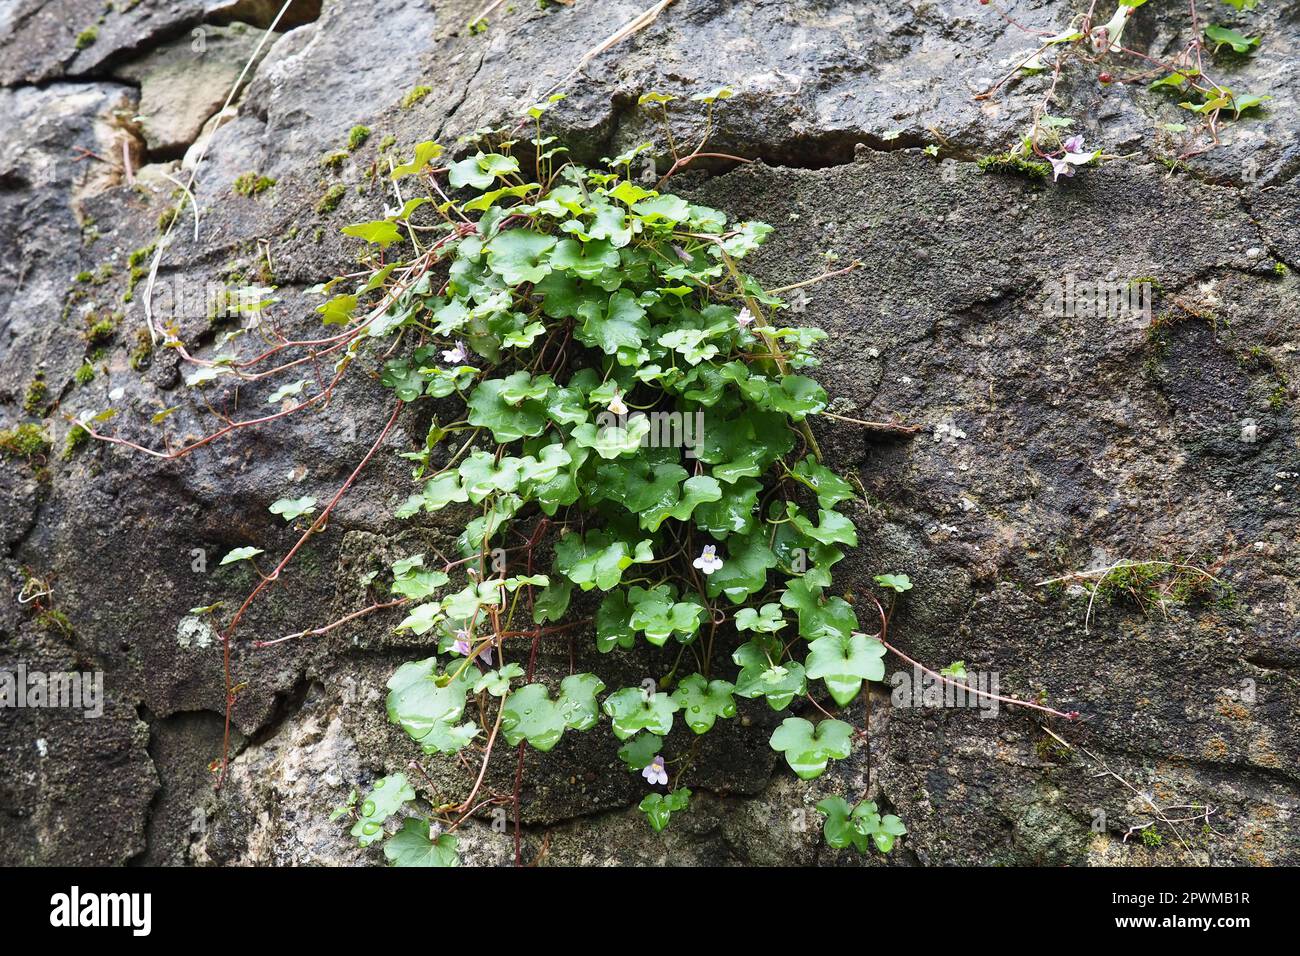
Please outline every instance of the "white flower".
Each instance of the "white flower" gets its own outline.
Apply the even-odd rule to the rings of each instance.
[[[664,758],[660,755],[656,755],[649,764],[642,771],[642,776],[652,785],[668,785],[668,777],[666,771]]]
[[[616,390],[607,407],[609,412],[617,416],[622,416],[628,414],[628,408],[623,401],[622,393]]]
[[[754,316],[747,307],[743,307],[736,317],[736,321],[739,327],[743,329],[746,328],[755,321]]]
[[[464,363],[468,356],[465,344],[461,341],[457,341],[452,349],[442,351],[442,358],[444,362],[451,364],[459,364]]]
[[[723,564],[722,560],[716,556],[716,546],[712,545],[706,545],[703,549],[701,555],[693,561],[693,566],[703,571],[706,575],[710,575],[716,571],[722,568]]]

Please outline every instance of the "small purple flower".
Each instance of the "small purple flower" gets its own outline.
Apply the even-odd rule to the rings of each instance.
[[[1064,142],[1064,147],[1067,153],[1079,153],[1083,151],[1084,145],[1084,137],[1081,135],[1075,135],[1067,138]]]
[[[1068,178],[1074,176],[1074,165],[1069,161],[1068,156],[1062,158],[1048,157],[1053,169],[1053,181],[1056,182],[1060,176],[1064,175]]]
[[[700,556],[693,561],[693,566],[703,571],[706,575],[710,575],[723,567],[723,561],[716,554],[716,546],[712,545],[704,546]]]
[[[468,352],[464,343],[458,340],[452,349],[442,351],[442,358],[444,362],[451,364],[460,364],[464,363],[468,356]]]
[[[453,651],[463,656],[470,656],[472,649],[471,644],[473,637],[467,630],[462,628],[457,630],[456,637],[452,647]],[[493,658],[491,645],[488,645],[475,656],[491,667]]]
[[[642,771],[642,776],[652,785],[662,785],[666,786],[668,783],[668,778],[665,767],[665,762],[662,755],[656,755],[649,764]]]
[[[755,318],[747,307],[742,307],[736,318],[736,322],[741,329],[745,329],[756,320]]]

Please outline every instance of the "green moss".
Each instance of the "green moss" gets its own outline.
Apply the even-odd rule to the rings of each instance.
[[[36,414],[44,407],[48,394],[48,387],[43,372],[38,371],[33,378],[29,385],[25,395],[23,408],[29,414]]]
[[[1191,173],[1191,167],[1187,162],[1169,157],[1162,156],[1157,158],[1159,162],[1167,168],[1171,172],[1180,172]]]
[[[95,370],[93,365],[89,362],[85,362],[78,368],[73,377],[76,384],[84,386],[94,380],[95,376]]]
[[[328,169],[337,171],[348,160],[348,152],[340,150],[331,152],[324,155],[321,160],[321,165]]]
[[[95,43],[98,37],[98,28],[94,26],[85,29],[78,34],[75,40],[75,46],[77,50],[82,50],[90,46]]]
[[[1046,163],[1026,159],[1012,150],[1004,153],[986,156],[977,161],[977,166],[981,171],[999,173],[1021,175],[1030,178],[1046,179],[1050,173],[1050,166]]]
[[[74,630],[70,620],[63,611],[52,608],[38,612],[37,619],[48,632],[61,634],[66,637],[73,636]]]
[[[246,172],[237,177],[233,184],[233,190],[236,194],[247,197],[254,197],[275,185],[276,181],[269,177],[253,172]]]
[[[90,439],[89,433],[80,425],[74,424],[66,437],[62,454],[63,461],[70,460],[78,449],[84,446]]]
[[[433,91],[430,86],[421,85],[413,88],[404,96],[401,102],[402,108],[407,109],[417,104],[427,97]]]
[[[176,220],[178,214],[176,208],[170,207],[160,214],[157,223],[159,232],[166,232]]]
[[[141,266],[155,251],[156,244],[151,243],[150,245],[133,250],[128,257],[128,267],[135,268]]]
[[[1279,276],[1286,276],[1289,272],[1289,267],[1284,263],[1280,261],[1274,264],[1273,271]]]
[[[317,212],[321,214],[328,214],[333,212],[338,206],[346,194],[346,188],[343,184],[339,183],[330,187],[323,195],[315,207]]]
[[[378,152],[385,152],[395,145],[396,141],[396,137],[392,135],[388,135],[378,144]]]
[[[1284,408],[1288,395],[1288,390],[1285,384],[1278,384],[1273,390],[1270,395],[1268,401],[1270,408],[1276,411]]]
[[[128,257],[128,266],[129,270],[127,286],[123,296],[123,302],[128,303],[133,300],[134,290],[137,285],[147,274],[144,264],[155,251],[155,243],[132,251]]]
[[[89,283],[94,279],[94,274],[89,271],[82,271],[76,275],[75,280],[80,283]]]
[[[138,372],[147,368],[152,364],[153,346],[152,339],[146,329],[140,329],[137,334],[136,345],[130,356],[129,363],[132,369]]]
[[[348,136],[347,143],[349,151],[354,151],[362,146],[370,137],[372,131],[368,127],[361,125],[355,125],[350,130]]]
[[[116,316],[101,318],[89,324],[84,334],[85,339],[89,345],[102,345],[111,341],[117,326]]]
[[[29,459],[45,454],[50,449],[50,442],[43,429],[38,424],[24,423],[12,429],[0,431],[0,453],[19,458]]]

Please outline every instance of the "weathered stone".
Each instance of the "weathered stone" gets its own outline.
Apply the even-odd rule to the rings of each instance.
[[[195,140],[210,118],[219,112],[231,96],[237,94],[252,73],[245,71],[250,63],[254,69],[274,39],[242,23],[227,27],[204,27],[195,38],[185,37],[152,49],[146,55],[117,68],[115,75],[140,86],[139,122],[151,155],[155,158],[180,155]]]
[[[485,34],[463,29],[482,4],[335,1],[282,26],[231,115],[214,122],[209,96],[163,153],[191,144],[178,179],[197,164],[198,238],[191,209],[177,218],[154,285],[153,310],[205,356],[217,338],[204,293],[253,280],[279,286],[273,314],[286,335],[318,330],[310,286],[350,268],[356,245],[337,230],[397,202],[381,171],[414,144],[509,121],[559,83],[569,94],[545,120],[582,162],[662,137],[659,114],[634,105],[647,90],[679,95],[669,117],[679,144],[702,134],[704,111],[684,98],[726,82],[738,93],[715,109],[712,148],[759,160],[740,169],[731,161],[677,177],[672,187],[737,218],[758,217],[778,227],[750,267],[771,288],[820,274],[828,251],[864,267],[806,290],[802,319],[831,333],[820,374],[842,415],[923,423],[915,440],[886,439],[830,418],[813,425],[831,464],[860,478],[868,497],[847,508],[864,542],[839,567],[865,627],[872,627],[871,576],[885,570],[907,572],[917,584],[899,603],[889,640],[922,662],[999,673],[1001,692],[1083,712],[1085,723],[1064,725],[1033,711],[917,708],[891,703],[887,685],[845,711],[871,738],[814,782],[797,781],[766,743],[780,715],[749,703],[702,740],[691,810],[655,836],[636,810],[644,782],[621,766],[608,733],[570,734],[549,754],[527,753],[521,806],[523,859],[551,863],[1260,864],[1300,862],[1295,688],[1300,458],[1294,411],[1300,366],[1293,73],[1269,77],[1296,31],[1294,11],[1268,4],[1237,20],[1267,39],[1251,58],[1213,60],[1239,89],[1274,93],[1264,114],[1224,126],[1224,143],[1175,175],[1156,161],[1170,146],[1153,128],[1186,112],[1138,84],[1098,85],[1090,74],[1063,79],[1055,112],[1078,118],[1090,142],[1126,156],[1056,185],[978,171],[973,160],[1006,147],[1025,129],[1047,78],[1019,79],[988,101],[972,100],[1033,48],[988,6],[677,1],[639,35],[585,63],[582,57],[646,4],[627,1],[496,12]],[[217,567],[226,550],[251,543],[282,556],[297,536],[265,508],[284,493],[332,496],[388,420],[388,394],[371,380],[379,359],[363,355],[326,414],[289,417],[168,464],[93,443],[62,459],[67,414],[115,406],[117,434],[159,448],[153,413],[175,406],[166,433],[202,435],[214,419],[184,388],[171,351],[141,352],[147,276],[138,274],[176,187],[143,161],[129,117],[150,110],[150,80],[131,65],[173,59],[203,24],[270,21],[266,3],[142,5],[107,14],[95,41],[75,52],[74,38],[103,8],[80,0],[29,0],[0,15],[0,114],[9,135],[0,147],[0,428],[41,421],[55,444],[50,455],[0,471],[0,565],[15,595],[30,574],[50,580],[72,638],[31,605],[0,601],[0,666],[28,658],[103,668],[111,709],[101,720],[0,716],[0,840],[5,862],[296,863],[375,864],[328,811],[387,772],[411,772],[423,801],[465,799],[477,768],[426,758],[385,719],[383,686],[397,664],[428,652],[422,640],[392,632],[402,612],[384,611],[322,636],[256,650],[251,643],[326,623],[363,605],[359,574],[425,548],[448,549],[458,514],[399,523],[390,515],[410,490],[409,465],[394,454],[422,443],[432,410],[411,406],[329,523],[246,616],[234,643],[234,758],[225,790],[212,793],[224,705],[221,638],[192,607],[241,600],[257,580],[247,566]],[[1125,558],[1184,560],[1208,565],[1231,592],[1145,610],[1039,582]],[[910,832],[887,861],[825,847],[816,801],[865,793],[903,818]],[[1044,307],[1051,288],[1069,280],[1151,281],[1156,322],[1052,314]],[[668,668],[659,650],[601,656],[581,629],[541,648],[537,677],[553,684],[576,666],[621,687]],[[486,807],[458,831],[466,864],[510,864],[515,844]],[[1146,5],[1133,25],[1133,43],[1170,54],[1185,40],[1179,11]],[[1211,808],[1151,848],[1135,833],[1152,815],[1129,785],[1161,805]],[[500,746],[480,792],[509,802],[517,754]],[[103,316],[114,323],[89,385],[71,381],[88,356],[87,325]],[[1009,11],[1029,28],[1060,28],[1060,10],[1025,1]],[[22,409],[36,368],[52,393],[43,419]],[[335,169],[321,165],[359,123],[373,133]],[[236,195],[234,181],[250,172],[276,181],[258,196]],[[271,388],[241,389],[240,409],[260,406]],[[139,177],[129,186],[119,156],[124,142]],[[934,142],[946,166],[918,149]],[[403,108],[417,84],[431,92]]]

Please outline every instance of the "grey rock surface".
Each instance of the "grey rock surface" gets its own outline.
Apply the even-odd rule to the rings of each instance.
[[[198,168],[198,213],[181,211],[158,272],[153,308],[206,356],[229,325],[209,320],[210,291],[254,282],[278,287],[274,318],[289,333],[319,330],[310,287],[347,269],[356,249],[337,230],[396,202],[381,184],[391,158],[428,138],[443,142],[513,118],[558,85],[569,94],[546,119],[579,160],[592,161],[650,140],[658,169],[667,167],[658,115],[635,106],[645,91],[689,96],[727,83],[737,94],[716,108],[710,147],[756,160],[740,168],[727,160],[677,177],[674,190],[777,229],[749,267],[770,288],[817,276],[829,251],[866,267],[807,289],[802,319],[831,333],[819,374],[842,416],[923,423],[915,440],[887,439],[829,419],[814,425],[831,464],[860,478],[868,496],[849,509],[863,543],[840,567],[865,623],[872,574],[892,569],[916,581],[891,624],[891,641],[923,662],[999,673],[1002,692],[1084,712],[1085,723],[1065,726],[1028,711],[902,707],[883,686],[845,712],[871,739],[817,781],[799,782],[766,744],[779,716],[753,701],[704,739],[692,808],[655,836],[636,811],[644,781],[623,769],[609,734],[568,735],[550,754],[529,754],[522,796],[522,856],[551,864],[1297,864],[1300,609],[1300,326],[1295,43],[1297,8],[1280,2],[1214,16],[1265,38],[1253,56],[1213,61],[1240,88],[1273,94],[1263,113],[1226,126],[1220,147],[1169,169],[1170,141],[1157,125],[1186,117],[1167,97],[1081,71],[1063,81],[1055,107],[1116,159],[1060,184],[980,171],[975,160],[1007,148],[1026,127],[1049,78],[1020,78],[986,102],[972,99],[1035,48],[1032,37],[976,3],[678,0],[638,36],[584,63],[584,54],[648,4],[619,0],[499,10],[481,34],[465,28],[478,2],[295,2]],[[424,802],[463,798],[475,774],[453,760],[423,760],[427,781],[408,768],[417,751],[383,713],[384,681],[424,648],[382,613],[316,639],[256,650],[251,642],[330,622],[365,600],[357,575],[455,537],[455,520],[396,522],[391,511],[409,494],[409,464],[396,456],[422,442],[430,411],[409,408],[329,523],[247,615],[231,656],[237,679],[229,782],[214,793],[225,711],[221,640],[194,607],[241,600],[256,580],[247,565],[218,566],[228,549],[252,544],[280,556],[297,536],[266,509],[279,496],[332,496],[388,420],[388,394],[372,378],[378,357],[363,357],[327,412],[237,432],[182,460],[159,463],[122,447],[91,444],[64,454],[69,416],[114,406],[116,433],[151,447],[213,428],[169,351],[149,349],[143,308],[150,254],[199,131],[226,98],[211,81],[155,109],[150,77],[202,28],[254,35],[274,18],[277,3],[140,0],[109,12],[90,0],[23,0],[0,11],[0,429],[39,424],[52,447],[34,458],[0,457],[0,665],[103,671],[107,711],[91,721],[56,710],[0,711],[0,863],[377,865],[383,856],[357,847],[330,809],[387,772],[411,772]],[[1159,609],[1090,602],[1078,588],[1037,583],[1129,557],[1213,564],[1225,592]],[[889,859],[827,849],[814,803],[867,789],[910,829]],[[1052,314],[1049,290],[1069,279],[1151,283],[1155,322]],[[613,683],[658,666],[652,647],[613,662],[583,632],[542,648],[542,679],[591,668]],[[1187,40],[1180,10],[1148,3],[1132,24],[1130,42],[1169,57]],[[516,848],[488,809],[460,830],[466,864],[510,864]],[[1153,847],[1129,832],[1152,818],[1142,798],[1214,810]],[[1018,0],[1008,13],[1030,29],[1061,30],[1085,4]],[[686,103],[669,114],[679,143],[702,135],[705,112]],[[491,761],[484,793],[509,794],[516,769],[512,750]],[[245,173],[275,181],[253,196],[233,190]],[[360,124],[372,133],[349,151],[348,131]],[[266,393],[250,388],[239,407],[262,406]],[[53,594],[27,603],[35,580]]]

